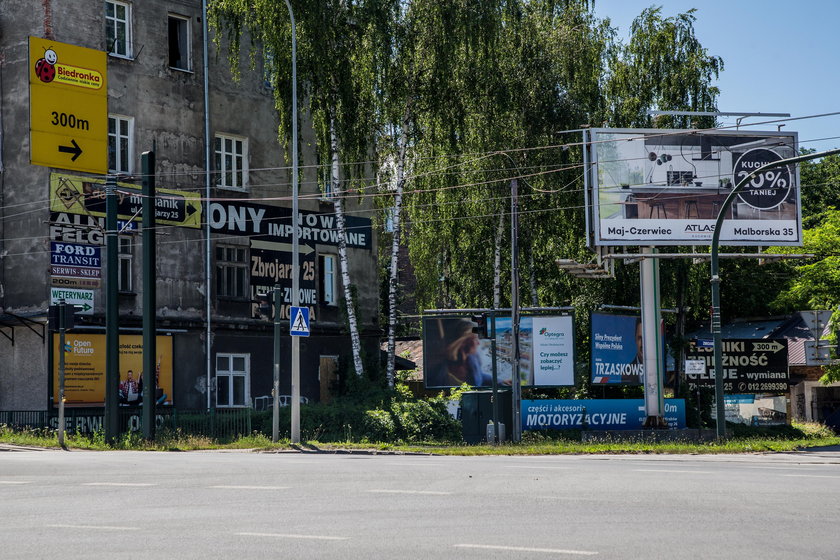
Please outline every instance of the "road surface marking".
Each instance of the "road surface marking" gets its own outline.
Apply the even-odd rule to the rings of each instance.
[[[31,482],[29,481],[8,481],[0,480],[0,484],[17,485],[28,484]]]
[[[318,535],[285,534],[267,533],[245,532],[234,533],[240,536],[270,537],[281,538],[302,539],[325,540],[349,540],[349,537],[324,536]]]
[[[556,554],[591,556],[599,554],[598,552],[592,551],[541,548],[525,547],[499,546],[471,544],[457,544],[453,547],[460,548],[468,548],[492,550],[514,551],[521,552],[540,552]]]
[[[644,472],[667,473],[679,473],[702,474],[714,474],[713,471],[687,470],[667,469],[634,469],[635,472]]]
[[[234,489],[257,490],[277,490],[288,489],[291,487],[285,486],[259,486],[237,485],[215,485],[208,488],[219,489]]]
[[[536,466],[524,465],[508,465],[503,468],[517,469],[515,468],[526,469],[546,469],[567,470],[571,470],[573,467],[553,466],[542,466],[534,465]]]
[[[58,524],[51,524],[46,527],[57,528],[79,529],[102,530],[118,530],[131,531],[138,530],[138,527],[122,526],[108,526],[86,525]]]
[[[432,495],[451,495],[451,492],[432,491],[412,490],[399,490],[377,489],[367,491],[370,493],[402,494]]]
[[[145,487],[156,486],[152,483],[141,483],[107,482],[93,482],[91,483],[83,483],[84,486],[97,486],[120,487]]]
[[[794,477],[817,478],[831,478],[833,479],[840,478],[840,476],[832,475],[818,475],[796,474],[788,474],[781,476],[790,477]]]

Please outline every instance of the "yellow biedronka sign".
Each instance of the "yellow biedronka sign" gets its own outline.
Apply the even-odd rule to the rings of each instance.
[[[105,399],[105,362],[106,346],[105,335],[91,334],[76,334],[66,333],[64,351],[65,359],[65,404],[80,406],[103,406]],[[143,369],[143,337],[139,335],[120,335],[119,340],[120,405],[136,406],[142,403],[142,386],[140,382]],[[173,404],[172,393],[173,374],[172,369],[172,336],[156,336],[157,357],[155,357],[157,382],[156,404],[169,405]],[[57,407],[58,399],[59,371],[59,334],[54,334],[53,339],[54,354],[53,367],[53,402]]]
[[[107,56],[106,52],[34,37],[29,37],[30,127],[31,163],[56,168],[103,174],[107,173],[108,161],[107,140],[108,136],[107,97]]]

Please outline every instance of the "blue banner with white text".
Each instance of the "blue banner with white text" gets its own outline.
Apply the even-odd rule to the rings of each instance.
[[[643,399],[581,399],[577,400],[523,400],[521,404],[522,430],[563,429],[583,429],[585,420],[587,430],[633,430],[642,429],[646,418]],[[665,399],[665,420],[671,429],[682,429],[686,428],[685,399]]]

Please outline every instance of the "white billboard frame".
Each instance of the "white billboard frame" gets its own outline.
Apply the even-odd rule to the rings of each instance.
[[[587,187],[589,218],[594,246],[652,246],[707,245],[711,242],[718,210],[734,186],[747,172],[765,163],[798,155],[798,132],[773,131],[662,129],[621,129],[598,128],[589,130]],[[753,179],[728,211],[720,238],[721,245],[740,246],[802,245],[800,185],[798,165],[768,171]]]

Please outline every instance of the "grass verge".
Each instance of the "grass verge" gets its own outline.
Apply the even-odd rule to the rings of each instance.
[[[206,437],[187,434],[177,431],[161,431],[154,442],[144,440],[137,432],[123,434],[113,445],[107,444],[101,431],[91,435],[67,434],[65,440],[69,449],[102,450],[181,451],[208,450],[297,450],[314,452],[363,451],[469,456],[492,455],[613,454],[701,454],[779,452],[793,451],[811,447],[832,446],[840,445],[840,437],[824,426],[812,423],[795,423],[791,426],[762,428],[733,427],[730,439],[705,443],[685,441],[657,442],[621,440],[582,444],[579,433],[525,433],[521,443],[495,446],[486,444],[472,445],[461,443],[431,442],[427,443],[335,442],[309,441],[302,445],[292,445],[287,439],[274,444],[267,436],[257,432],[230,442],[218,442]],[[57,434],[52,430],[14,429],[0,425],[0,443],[46,448],[59,448]]]

